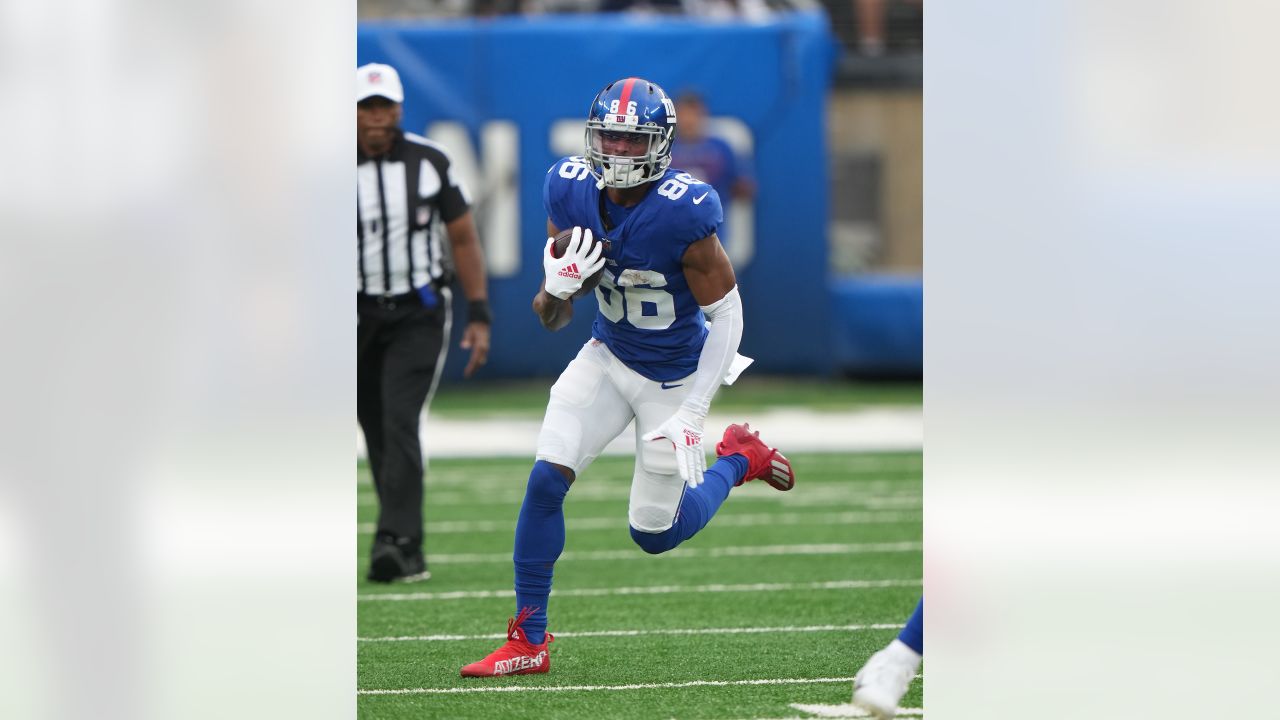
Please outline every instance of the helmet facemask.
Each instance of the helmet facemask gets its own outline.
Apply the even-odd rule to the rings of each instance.
[[[666,130],[655,125],[636,125],[591,119],[586,123],[585,142],[585,151],[598,187],[630,188],[660,178],[670,165],[670,151],[674,127]],[[613,149],[619,144],[630,144],[627,154],[612,154],[606,152],[606,147]]]

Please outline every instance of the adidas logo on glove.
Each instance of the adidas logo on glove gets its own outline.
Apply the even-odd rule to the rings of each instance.
[[[576,263],[573,263],[560,270],[557,274],[560,276],[572,279],[580,279],[581,277]]]

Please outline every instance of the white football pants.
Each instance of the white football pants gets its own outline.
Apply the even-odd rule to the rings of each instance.
[[[565,466],[579,474],[635,419],[636,458],[629,503],[629,523],[639,531],[651,533],[663,532],[673,526],[685,484],[678,474],[674,446],[667,439],[645,442],[640,437],[655,429],[674,414],[685,398],[693,376],[665,383],[650,380],[638,374],[615,357],[604,343],[592,338],[580,351],[551,388],[550,398],[538,440],[537,459]]]

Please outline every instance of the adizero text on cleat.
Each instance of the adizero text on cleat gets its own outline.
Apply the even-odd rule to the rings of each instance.
[[[480,661],[464,666],[461,670],[462,677],[482,677],[544,673],[550,670],[549,645],[555,638],[548,632],[543,643],[535,645],[526,641],[522,623],[536,608],[522,608],[518,617],[509,620],[506,643]]]

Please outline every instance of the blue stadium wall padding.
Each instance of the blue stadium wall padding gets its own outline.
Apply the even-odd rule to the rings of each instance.
[[[861,275],[856,277],[832,281],[830,290],[832,309],[832,346],[837,370],[849,375],[870,376],[916,377],[922,373],[923,328],[923,288],[920,276]]]
[[[716,114],[739,118],[754,134],[758,185],[755,257],[737,273],[747,317],[741,352],[758,360],[752,372],[829,373],[832,369],[827,278],[828,165],[826,147],[826,101],[836,50],[824,13],[784,13],[768,24],[714,23],[679,18],[638,21],[616,16],[562,16],[421,23],[386,22],[364,23],[358,27],[358,63],[385,62],[399,69],[405,87],[404,128],[418,132],[437,120],[462,122],[475,139],[486,120],[509,120],[519,125],[521,272],[513,277],[491,279],[490,290],[495,318],[493,352],[481,378],[555,376],[589,337],[595,298],[578,301],[574,323],[553,335],[542,329],[529,305],[541,279],[540,253],[545,244],[545,218],[540,197],[545,172],[556,158],[547,141],[554,120],[584,118],[594,94],[611,80],[634,75],[654,80],[673,94],[697,87]],[[453,348],[445,377],[458,378],[466,356]]]

